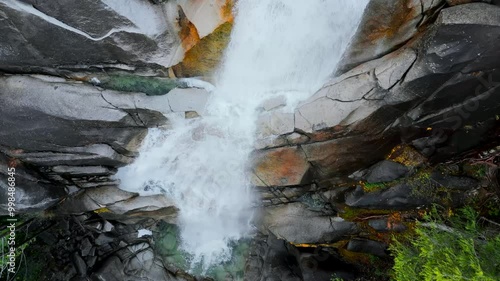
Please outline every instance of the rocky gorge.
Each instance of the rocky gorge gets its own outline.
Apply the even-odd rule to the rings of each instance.
[[[500,117],[500,2],[496,1],[370,0],[349,46],[332,77],[315,94],[301,101],[291,112],[284,110],[287,101],[277,96],[260,105],[255,148],[251,156],[251,182],[259,196],[254,236],[238,246],[236,259],[204,276],[187,271],[179,257],[177,216],[180,209],[170,197],[159,194],[144,196],[118,188],[117,169],[133,163],[150,128],[172,129],[169,113],[187,119],[204,117],[206,105],[211,96],[204,81],[212,82],[229,40],[234,21],[233,1],[207,1],[87,0],[74,3],[70,1],[0,0],[0,190],[0,216],[8,215],[9,167],[16,168],[16,216],[24,218],[18,226],[19,244],[27,245],[18,262],[30,265],[11,280],[331,280],[333,275],[346,280],[388,280],[383,271],[391,267],[390,239],[411,234],[424,209],[436,203],[451,209],[473,203],[492,220],[498,220],[499,187],[498,176]]]

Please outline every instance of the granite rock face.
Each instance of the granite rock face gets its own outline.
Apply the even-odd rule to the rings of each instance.
[[[191,48],[196,47],[196,58],[200,60],[219,60],[223,50],[217,50],[214,54],[210,49],[215,38],[205,39],[222,25],[233,20],[232,9],[233,3],[229,0],[205,1],[159,1],[137,0],[116,1],[110,0],[86,0],[76,3],[65,0],[48,1],[28,0],[1,0],[0,5],[0,37],[4,39],[0,44],[0,70],[18,73],[56,73],[60,75],[69,75],[75,71],[87,70],[94,71],[101,69],[118,69],[128,71],[146,71],[158,74],[174,76],[174,72],[169,67],[176,65],[185,60],[191,72],[210,75],[216,65],[203,66],[189,62],[191,56],[186,54]],[[222,36],[226,42],[231,28]],[[191,76],[177,71],[176,76]]]
[[[393,52],[377,59],[366,62],[327,83],[314,95],[296,107],[294,120],[280,119],[285,127],[294,126],[294,132],[286,132],[273,138],[266,136],[265,149],[256,161],[256,171],[265,166],[268,174],[274,175],[268,168],[267,160],[277,153],[288,155],[300,148],[305,154],[305,161],[311,164],[307,177],[320,180],[352,172],[381,160],[400,140],[415,141],[421,153],[434,159],[441,159],[464,151],[476,145],[486,133],[494,127],[496,113],[499,109],[499,72],[500,52],[494,46],[500,42],[500,7],[483,3],[470,3],[440,10],[434,23],[419,33],[411,32],[410,40]],[[275,179],[266,179],[273,185],[287,185],[287,182],[309,184],[305,173],[301,172],[287,178],[277,170]],[[354,41],[353,49],[364,44]],[[293,178],[299,174],[303,174],[303,180]],[[288,139],[295,134],[295,143]],[[465,135],[472,130],[478,134]],[[437,7],[438,1],[434,1],[432,7]],[[480,124],[471,128],[468,124]],[[373,5],[381,1],[372,1]]]
[[[4,39],[0,45],[0,52],[3,58],[0,64],[0,68],[7,68],[29,66],[124,64],[147,64],[165,66],[170,66],[181,60],[183,55],[183,51],[177,32],[176,22],[177,8],[174,3],[166,3],[159,5],[154,5],[147,1],[136,0],[123,3],[112,1],[88,0],[75,3],[68,1],[18,1],[2,0],[0,4],[0,20],[1,24],[0,33]],[[64,40],[53,40],[60,38]]]
[[[437,161],[454,156],[474,147],[497,126],[500,107],[500,8],[497,4],[477,3],[449,6],[463,1],[372,0],[351,46],[339,68],[339,76],[330,80],[314,95],[300,103],[292,112],[283,110],[287,101],[277,98],[261,105],[252,179],[262,198],[258,237],[247,261],[247,280],[329,280],[334,273],[347,279],[356,278],[335,252],[322,249],[320,244],[346,251],[385,257],[386,243],[366,236],[368,232],[387,233],[406,231],[404,220],[387,212],[406,212],[444,199],[454,204],[478,188],[478,182],[470,178],[438,173],[415,174],[424,161],[410,162],[405,155],[396,158],[393,147],[403,143],[422,159]],[[100,280],[135,278],[130,280],[185,280],[163,270],[147,244],[122,242],[111,236],[130,235],[133,231],[118,233],[119,222],[134,224],[152,217],[174,223],[177,211],[174,202],[161,195],[145,197],[118,189],[113,176],[118,168],[135,160],[141,142],[150,127],[169,127],[169,113],[202,118],[209,94],[201,89],[174,89],[165,95],[149,96],[143,93],[113,91],[58,77],[37,75],[2,75],[0,79],[0,174],[0,193],[8,188],[6,167],[15,167],[18,181],[17,198],[19,212],[35,212],[57,205],[53,210],[62,214],[97,213],[105,221],[91,222],[101,234],[82,242],[77,256],[71,253],[75,278],[87,278],[84,263],[93,270],[92,276]],[[157,67],[169,67],[181,61],[186,50],[192,50],[192,56],[177,67],[193,75],[204,75],[197,64],[202,52],[195,45],[210,38],[210,30],[228,24],[219,32],[228,34],[231,17],[221,12],[228,2],[218,1],[212,7],[205,2],[171,1],[129,1],[134,13],[106,0],[87,0],[81,3],[0,0],[0,31],[8,40],[0,42],[0,70],[12,72],[36,71],[37,67],[59,67],[63,64],[72,65],[64,70],[107,65],[132,71],[143,66],[156,76]],[[104,252],[121,249],[94,268],[93,247]],[[67,39],[65,46],[54,46],[38,34]],[[386,212],[350,221],[364,212],[382,210]],[[101,20],[89,22],[89,5]],[[346,184],[346,177],[357,171],[363,174]],[[6,199],[0,197],[0,209],[5,211]],[[335,264],[344,267],[332,269],[324,264]],[[130,278],[124,268],[138,274]],[[406,178],[420,176],[416,183]],[[81,77],[71,73],[62,77]]]
[[[0,101],[3,106],[0,116],[0,145],[2,165],[17,167],[18,183],[16,194],[19,201],[18,212],[44,208],[54,203],[64,195],[83,189],[118,185],[111,177],[117,168],[132,162],[137,153],[138,148],[149,127],[163,126],[169,123],[166,116],[170,111],[168,96],[149,96],[139,93],[124,93],[99,89],[95,87],[46,76],[29,76],[15,75],[0,77]],[[2,177],[2,190],[7,191],[7,178]],[[3,196],[1,204],[5,204],[7,199]],[[80,211],[94,210],[88,208]]]

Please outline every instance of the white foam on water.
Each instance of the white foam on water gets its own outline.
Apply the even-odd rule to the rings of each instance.
[[[173,116],[169,117],[174,129],[166,131],[151,129],[135,163],[119,170],[117,176],[121,181],[121,188],[144,195],[162,193],[174,201],[179,210],[178,223],[181,233],[181,248],[192,256],[191,266],[202,265],[204,269],[230,259],[231,255],[230,243],[250,234],[255,198],[249,178],[249,158],[254,146],[258,106],[264,101],[277,95],[284,95],[289,104],[294,104],[299,100],[311,95],[324,84],[332,74],[358,24],[368,0],[238,0],[236,8],[236,17],[230,41],[221,66],[215,78],[215,86],[203,117],[189,120]]]

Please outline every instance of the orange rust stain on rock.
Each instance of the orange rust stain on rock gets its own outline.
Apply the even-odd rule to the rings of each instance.
[[[186,53],[183,61],[172,67],[176,77],[183,77],[206,76],[211,74],[219,64],[225,49],[229,41],[229,37],[232,29],[232,23],[226,22],[218,27],[210,34],[203,38],[189,50]]]
[[[233,0],[217,0],[220,1],[224,1],[224,3],[221,8],[220,12],[222,21],[225,22],[233,22],[234,20],[233,10],[234,4]]]
[[[306,160],[303,152],[296,148],[281,148],[267,151],[260,155],[255,171],[256,175],[266,184],[272,186],[294,185],[299,184],[309,168],[309,164]]]
[[[194,24],[187,18],[182,10],[183,9],[179,9],[179,20],[178,22],[180,27],[179,36],[184,50],[188,51],[200,41],[200,37],[196,28]]]
[[[386,11],[381,12],[380,16],[371,20],[367,24],[372,31],[367,38],[370,41],[375,41],[384,38],[391,38],[397,36],[399,31],[403,27],[409,22],[415,18],[421,11],[417,11],[416,7],[411,5],[412,0],[407,0],[405,1],[398,1],[393,8]]]

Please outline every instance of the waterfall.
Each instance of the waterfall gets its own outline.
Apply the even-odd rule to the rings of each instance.
[[[249,156],[253,149],[258,115],[257,108],[264,101],[275,95],[284,95],[290,105],[310,95],[320,88],[331,75],[357,26],[368,0],[238,0],[235,8],[236,16],[230,42],[219,70],[215,76],[215,86],[202,118],[188,119],[170,116],[173,126],[171,130],[154,129],[149,132],[138,157],[134,163],[119,170],[117,176],[121,181],[121,189],[138,192],[142,195],[161,193],[174,201],[179,210],[178,221],[181,234],[181,248],[192,256],[191,265],[202,264],[204,268],[231,259],[230,243],[248,235],[250,231],[255,198],[249,179]],[[283,109],[293,110],[293,105]]]

